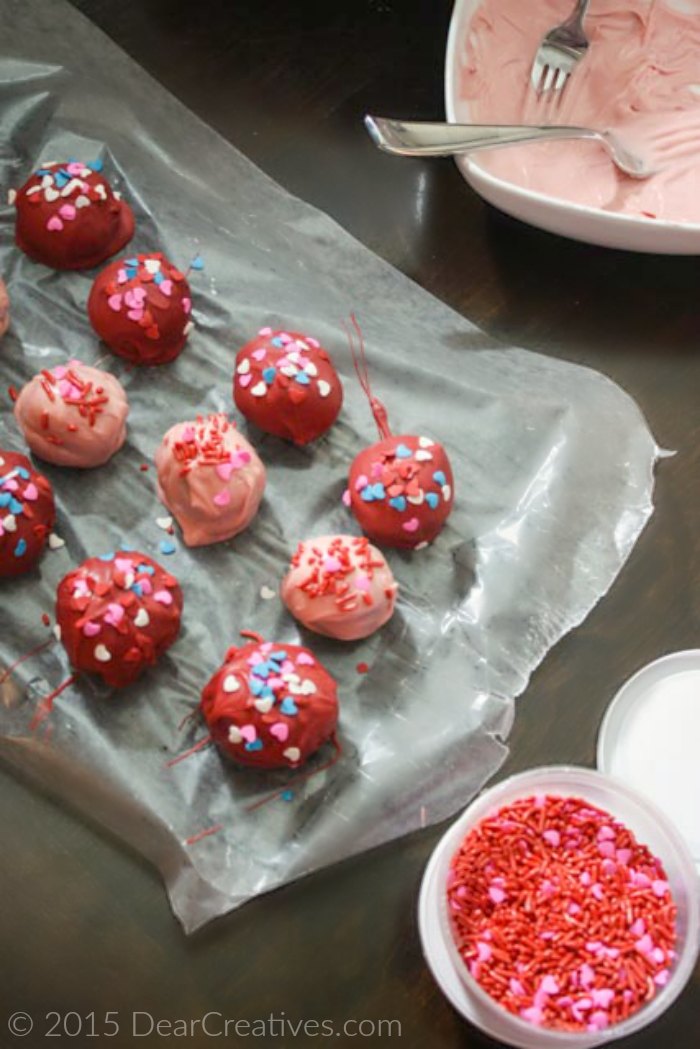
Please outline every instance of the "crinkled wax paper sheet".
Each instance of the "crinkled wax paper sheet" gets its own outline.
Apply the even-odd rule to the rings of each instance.
[[[125,541],[160,558],[153,468],[142,473],[166,428],[199,412],[230,409],[233,353],[265,323],[311,333],[331,349],[346,384],[346,406],[331,433],[312,448],[297,449],[255,432],[252,437],[270,471],[266,499],[252,528],[231,542],[189,551],[180,544],[166,566],[180,578],[185,596],[183,635],[159,665],[128,691],[114,694],[84,678],[60,695],[47,732],[28,730],[37,701],[70,673],[61,645],[55,642],[19,666],[0,687],[0,756],[12,767],[97,819],[152,860],[165,877],[173,909],[188,932],[267,889],[456,812],[503,761],[515,698],[549,648],[584,617],[611,585],[650,514],[656,446],[635,404],[606,377],[517,349],[503,349],[364,248],[324,215],[286,193],[173,99],[76,11],[60,0],[3,0],[0,178],[3,188],[19,185],[42,160],[100,156],[138,213],[133,250],[162,249],[183,268],[200,249],[207,269],[192,276],[197,327],[180,359],[163,369],[137,370],[107,354],[106,364],[126,386],[131,406],[129,437],[124,449],[105,467],[87,472],[45,467],[57,493],[62,550],[47,552],[38,570],[0,589],[0,661],[6,666],[50,636],[40,616],[52,610],[56,583],[73,564]],[[273,641],[296,641],[300,633],[277,599],[262,600],[261,587],[276,587],[297,540],[313,534],[358,530],[340,502],[349,461],[375,434],[338,321],[353,309],[359,311],[377,393],[386,401],[395,432],[427,432],[447,444],[456,474],[456,507],[439,541],[422,553],[387,555],[402,587],[397,612],[388,626],[367,641],[352,646],[305,637],[340,683],[342,757],[331,769],[303,781],[293,771],[267,774],[236,769],[209,746],[169,769],[165,763],[206,734],[196,718],[177,728],[242,627],[256,629]],[[13,299],[12,329],[0,346],[0,384],[19,386],[38,370],[76,356],[93,363],[105,355],[86,322],[85,303],[93,274],[55,273],[22,257],[12,245],[13,209],[2,205],[0,266]],[[3,396],[0,444],[20,450],[22,441]],[[250,806],[288,783],[294,797]],[[220,823],[220,831],[188,845],[188,840]]]

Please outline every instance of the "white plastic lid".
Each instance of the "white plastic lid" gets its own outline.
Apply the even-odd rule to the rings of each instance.
[[[658,659],[640,670],[623,685],[609,706],[601,726],[598,739],[597,762],[599,770],[624,782],[654,802],[673,822],[683,836],[700,872],[700,649],[677,652]]]

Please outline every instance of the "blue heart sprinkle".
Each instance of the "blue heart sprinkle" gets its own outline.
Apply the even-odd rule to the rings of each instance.
[[[283,662],[287,659],[288,655],[287,650],[280,650],[269,655],[267,659],[272,660],[276,662]]]
[[[426,503],[430,506],[431,509],[435,509],[438,505],[439,501],[439,496],[435,493],[430,492],[426,494],[425,499]]]
[[[284,344],[280,337],[274,337],[271,341],[272,345],[278,348],[283,348]]]
[[[54,181],[57,188],[63,188],[67,184],[71,177],[65,175],[60,171],[56,173]]]
[[[141,573],[144,573],[152,576],[155,572],[154,566],[144,563],[139,565],[137,570]]]
[[[9,508],[11,513],[15,515],[23,513],[23,504],[13,497],[12,497],[9,504]]]
[[[114,559],[114,551],[106,554],[99,556],[99,560],[104,562],[108,562]]]
[[[280,706],[280,712],[286,715],[293,716],[298,713],[298,709],[294,701],[291,697],[285,697]]]
[[[25,480],[29,480],[30,476],[29,471],[24,468],[18,468],[17,472],[20,477]]]
[[[144,596],[143,595],[143,589],[140,583],[133,583],[130,589],[140,597]]]
[[[272,383],[276,376],[276,369],[273,367],[267,367],[263,370],[262,375],[263,379],[268,383]]]
[[[125,260],[125,265],[129,267],[137,267],[138,265],[138,259],[136,258],[130,258]]]
[[[246,742],[244,750],[248,751],[259,751],[263,749],[263,742],[259,739],[250,742]]]
[[[101,159],[97,158],[97,159],[88,162],[87,166],[94,172],[100,172],[103,168],[104,165]]]
[[[250,689],[255,696],[260,696],[266,686],[263,683],[261,679],[254,676],[251,676],[249,680],[249,685]]]
[[[266,662],[262,662],[253,667],[252,672],[257,677],[265,679],[270,676],[270,668]]]
[[[39,176],[43,176],[53,174],[51,173],[53,172],[48,169],[39,169],[34,173]]]
[[[410,458],[412,454],[411,449],[404,444],[400,444],[395,451],[396,456],[400,458]]]
[[[380,481],[371,486],[374,499],[379,500],[384,499],[386,494],[384,486]]]
[[[20,557],[26,552],[27,546],[26,540],[23,538],[18,541],[13,554],[17,557]]]
[[[122,543],[120,548],[123,552],[132,553],[130,552],[135,552],[135,547],[131,546],[133,545],[128,545],[124,543]]]
[[[388,504],[395,509],[400,512],[405,511],[407,504],[406,498],[402,496],[398,496],[390,499]]]
[[[445,475],[443,471],[437,471],[433,473],[433,479],[437,484],[441,486],[446,484],[447,480]]]
[[[260,696],[264,698],[275,698],[274,693],[271,687],[264,683],[260,691]]]
[[[177,549],[175,543],[167,539],[163,539],[160,543],[160,550],[163,555],[171,555],[175,553]]]
[[[309,376],[304,372],[298,372],[294,377],[296,382],[302,385],[309,385],[310,381]]]
[[[160,285],[163,281],[165,279],[163,273],[159,271],[155,273],[153,279],[155,284]]]
[[[190,264],[191,268],[195,270],[204,270],[204,261],[200,255],[196,255],[192,260]]]
[[[137,277],[137,270],[134,268],[127,268],[125,272],[128,279],[133,279]]]
[[[0,507],[7,507],[12,499],[12,494],[8,492],[0,493]]]
[[[368,485],[362,490],[361,495],[362,500],[366,502],[370,502],[374,501],[374,497],[373,490],[372,486]]]
[[[292,801],[294,797],[294,792],[291,790],[284,790],[280,795],[281,800],[288,802]]]

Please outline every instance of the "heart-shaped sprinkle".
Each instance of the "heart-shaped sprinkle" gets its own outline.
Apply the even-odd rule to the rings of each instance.
[[[44,192],[45,201],[52,202],[60,198],[60,193],[56,190],[50,187],[47,187]]]
[[[244,374],[240,376],[238,381],[240,386],[245,388],[249,385],[252,380],[252,376],[249,372],[248,374]]]
[[[100,662],[109,662],[112,658],[112,656],[108,649],[102,644],[95,647],[94,654],[95,659]]]
[[[7,196],[7,202],[10,207],[15,204],[17,193],[15,189],[9,189]]]
[[[310,384],[310,380],[308,376],[305,372],[298,372],[294,378],[295,382],[301,385],[305,386]]]
[[[109,296],[108,300],[108,305],[111,310],[118,312],[121,310],[122,302],[122,295],[117,293],[116,293]]]
[[[288,759],[291,764],[295,764],[299,762],[301,756],[301,752],[299,748],[295,747],[290,747],[283,752],[283,756]]]
[[[148,613],[145,608],[140,608],[137,613],[134,619],[134,625],[139,628],[147,626],[150,622],[150,617]]]
[[[431,461],[433,458],[433,454],[425,450],[420,449],[416,451],[415,456],[416,461],[422,461],[420,462]]]
[[[331,391],[331,386],[326,380],[320,379],[317,384],[319,393],[322,398],[327,397]]]
[[[61,537],[54,533],[51,533],[48,538],[48,544],[50,549],[55,550],[59,549],[65,545],[65,541]]]
[[[239,744],[242,740],[242,736],[240,731],[236,725],[230,725],[228,733],[228,741],[233,744]]]
[[[264,348],[260,348],[252,352],[252,357],[257,361],[262,361],[265,357],[268,351]]]
[[[249,373],[251,367],[249,358],[244,358],[237,367],[237,373],[240,375],[244,375]]]
[[[64,226],[63,222],[58,216],[54,215],[48,220],[46,224],[46,228],[50,231],[59,231],[63,230]]]
[[[276,595],[275,590],[264,584],[260,589],[259,593],[261,598],[264,600],[269,600],[273,599]]]
[[[188,297],[183,297],[181,301],[181,306],[182,304],[183,311],[186,315],[190,314],[192,306],[191,305],[191,299]]]
[[[137,322],[143,319],[144,313],[143,309],[130,309],[127,314],[128,318],[132,320]]]
[[[261,397],[266,395],[267,391],[267,385],[263,382],[258,382],[251,390],[251,394],[256,397]],[[242,379],[241,382],[242,385]]]
[[[417,531],[419,527],[420,523],[417,518],[413,517],[407,521],[402,524],[402,527],[406,532],[413,533]]]
[[[447,479],[445,473],[440,470],[433,472],[433,479],[435,483],[441,486],[445,485],[447,483]]]
[[[165,278],[159,285],[159,289],[162,293],[168,297],[172,296],[172,291],[173,285],[171,280]]]
[[[256,740],[249,742],[245,743],[244,748],[247,751],[259,751],[263,749],[263,742],[257,738]]]
[[[258,698],[254,701],[253,706],[261,713],[268,713],[272,708],[275,700],[271,697],[266,696]]]
[[[293,699],[289,696],[286,696],[280,705],[280,712],[288,716],[293,716],[298,713],[298,709]]]
[[[364,573],[357,572],[354,578],[354,584],[357,590],[365,593],[369,593],[371,588],[370,578]]]
[[[257,735],[256,727],[252,724],[248,724],[240,727],[240,732],[241,736],[246,742],[251,743],[256,739]]]
[[[432,510],[436,509],[439,503],[439,497],[436,493],[428,492],[425,496],[425,500],[428,505]]]
[[[252,458],[251,453],[244,450],[238,450],[238,449],[231,454],[231,462],[234,469],[239,469],[250,463]]]
[[[272,383],[276,376],[276,369],[270,366],[265,368],[262,372],[262,376],[263,380],[267,383]]]
[[[402,513],[406,508],[407,504],[405,496],[397,496],[389,499],[389,505],[393,508]]]
[[[59,209],[59,215],[64,219],[68,221],[74,220],[76,216],[76,208],[71,204],[66,203],[62,205]]]
[[[225,482],[229,480],[234,469],[234,465],[231,461],[227,463],[222,463],[217,465],[215,469],[219,478]]]
[[[302,650],[298,654],[296,658],[296,664],[298,665],[315,666],[315,660],[310,653]]]
[[[88,197],[82,194],[76,198],[74,202],[76,209],[81,209],[90,205],[90,201]]]
[[[369,483],[367,476],[363,474],[358,477],[355,483],[355,490],[360,491],[367,487]]]
[[[395,455],[399,458],[409,458],[412,456],[412,452],[410,448],[403,444],[399,444],[395,450]]]
[[[100,633],[102,627],[97,623],[92,621],[88,621],[84,623],[82,630],[83,634],[88,637],[93,637]]]
[[[452,494],[452,490],[450,484],[445,484],[442,488],[443,499],[447,502],[451,499]]]
[[[419,446],[422,448],[431,448],[434,443],[430,438],[424,436],[420,436],[418,440]]]
[[[324,559],[323,566],[324,570],[329,573],[336,573],[342,569],[342,564],[335,556],[328,556]]]
[[[306,361],[304,365],[304,370],[307,375],[311,377],[316,377],[318,373],[317,366],[311,361]]]
[[[425,495],[423,490],[419,490],[419,492],[415,495],[411,495],[407,496],[407,502],[411,504],[417,506],[422,504],[425,499]]]
[[[240,683],[234,674],[228,674],[224,679],[222,685],[223,691],[229,694],[237,691],[241,688]]]
[[[169,516],[157,518],[155,524],[161,529],[167,531],[173,526],[173,518]]]
[[[227,489],[222,489],[214,496],[213,501],[217,506],[222,507],[229,505],[231,501],[231,492]]]
[[[290,363],[284,365],[280,365],[279,370],[281,374],[289,378],[294,378],[296,375],[298,370],[296,366]]]
[[[312,680],[307,678],[302,681],[300,689],[300,693],[303,695],[311,695],[317,693],[317,687]]]
[[[282,743],[286,741],[289,735],[289,728],[287,724],[283,722],[275,722],[270,728],[270,734]]]
[[[153,274],[157,273],[161,268],[161,262],[157,259],[150,258],[144,260],[144,266],[147,272]]]
[[[172,596],[167,590],[159,590],[153,594],[153,599],[157,602],[166,606],[172,605],[173,600]],[[142,586],[144,585],[145,581],[143,581]]]
[[[108,605],[108,609],[104,617],[104,621],[110,625],[117,627],[121,622],[124,617],[124,608],[120,605],[116,603],[111,603]]]
[[[23,494],[25,499],[29,501],[37,501],[39,494],[38,489],[34,483],[31,483],[26,486]]]

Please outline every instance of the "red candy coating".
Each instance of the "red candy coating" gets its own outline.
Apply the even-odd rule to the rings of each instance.
[[[365,449],[356,456],[350,468],[348,487],[344,500],[351,509],[364,533],[379,545],[414,549],[433,541],[442,529],[453,505],[453,474],[444,447],[428,438],[414,435],[392,435]]]
[[[35,261],[56,269],[68,270],[93,268],[127,245],[134,233],[134,218],[130,207],[115,195],[110,185],[101,174],[80,162],[46,164],[32,175],[17,192],[10,195],[16,206],[16,242],[19,248]]]
[[[161,253],[140,254],[112,262],[100,272],[93,283],[88,302],[89,319],[95,331],[114,353],[136,364],[155,365],[168,363],[179,355],[193,326],[191,319],[191,292],[185,276]]]
[[[264,431],[299,445],[304,445],[318,438],[330,428],[338,416],[343,400],[342,384],[328,353],[314,338],[297,333],[262,328],[256,337],[244,346],[237,354],[233,385],[233,393],[236,406],[247,419]]]
[[[40,558],[55,521],[55,508],[53,492],[50,482],[41,474],[36,471],[28,458],[21,454],[0,448],[0,578],[14,577],[30,570]]]
[[[265,769],[296,767],[305,761],[334,735],[338,714],[337,689],[333,678],[309,650],[293,644],[256,641],[228,650],[224,663],[204,688],[201,699],[201,709],[215,743],[239,764]]]
[[[98,674],[112,687],[129,686],[149,665],[154,665],[175,640],[179,631],[183,599],[177,580],[148,556],[137,552],[118,551],[115,555],[89,558],[63,578],[57,589],[56,618],[62,642],[73,666],[80,670]]]

